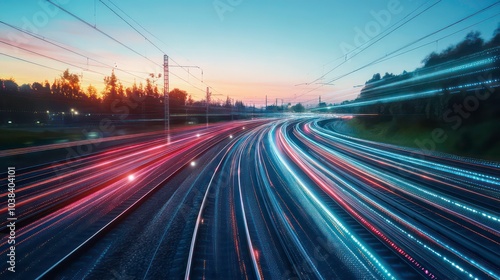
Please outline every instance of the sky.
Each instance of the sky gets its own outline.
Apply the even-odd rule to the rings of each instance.
[[[66,69],[81,75],[83,88],[91,84],[102,90],[104,77],[109,76],[113,68],[122,83],[127,86],[145,81],[149,73],[163,73],[163,55],[169,55],[169,87],[186,90],[196,100],[204,99],[207,86],[211,88],[212,99],[226,100],[227,96],[248,105],[263,106],[267,96],[268,104],[299,103],[315,107],[320,96],[323,102],[334,103],[356,98],[362,85],[376,73],[411,71],[421,66],[421,61],[432,51],[438,52],[462,40],[469,31],[479,31],[486,40],[490,39],[500,22],[500,3],[456,24],[452,24],[496,2],[489,0],[355,0],[349,1],[327,0],[204,0],[147,0],[141,1],[121,0],[51,0],[57,7],[45,0],[0,0],[0,78],[14,78],[18,84],[47,81],[51,83]],[[390,58],[378,63],[371,63],[382,58]],[[163,78],[156,81],[163,88]]]

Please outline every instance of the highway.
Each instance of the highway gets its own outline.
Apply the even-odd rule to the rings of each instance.
[[[16,274],[2,268],[1,279],[122,279],[500,279],[500,164],[372,142],[344,135],[335,129],[342,119],[311,116],[229,122],[174,130],[168,137],[162,132],[143,134],[133,137],[111,139],[93,152],[68,160],[60,146],[0,151],[0,160],[17,164],[16,191]],[[25,166],[15,160],[20,156],[37,158],[36,164]],[[0,255],[4,256],[10,251],[7,236],[0,240]],[[7,215],[7,195],[3,191],[0,206],[2,217]],[[7,221],[3,218],[0,223],[3,232],[7,232]],[[40,159],[40,154],[51,155]]]

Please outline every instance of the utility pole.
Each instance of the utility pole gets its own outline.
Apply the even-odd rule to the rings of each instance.
[[[164,107],[165,127],[165,131],[168,135],[169,137],[170,129],[170,123],[169,102],[169,73],[168,56],[164,54]]]
[[[267,96],[266,94],[265,105],[265,110],[267,113]]]

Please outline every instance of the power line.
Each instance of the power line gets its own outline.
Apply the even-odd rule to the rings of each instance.
[[[146,40],[162,53],[166,53],[143,34],[131,24],[120,15],[114,10],[101,0],[99,0],[100,2],[117,16],[121,19],[128,25],[138,33]]]
[[[55,40],[49,40],[45,37],[36,34],[20,28],[0,20],[0,24],[1,23],[21,32],[52,45],[77,55],[91,61],[97,62],[98,63],[104,65],[104,66],[93,65],[93,66],[98,67],[105,67],[113,69],[117,69],[117,70],[138,78],[144,80],[146,79],[144,78],[139,76],[122,69],[118,67],[116,67],[92,58],[88,56],[70,49],[57,43],[51,42]],[[87,61],[87,71],[89,65]]]
[[[107,1],[112,4],[115,7],[122,13],[136,24],[141,28],[147,33],[160,42],[164,45],[167,46],[167,44],[147,29],[132,17],[128,14],[111,0]],[[135,30],[142,36],[150,42],[162,53],[166,53],[165,51],[153,44],[151,40],[147,39],[147,37],[133,27],[132,27],[130,23],[125,20],[121,17],[119,17]],[[170,56],[169,55],[169,59],[173,62],[179,67],[183,67]],[[183,68],[187,73],[195,78],[197,78],[195,76],[191,74]],[[116,12],[112,10],[109,6],[107,6],[112,12],[116,14]],[[203,75],[203,71],[200,67],[196,66],[197,67],[202,71],[202,77]],[[203,80],[200,81],[203,83]],[[101,1],[102,3],[102,0],[98,0]]]
[[[80,21],[91,28],[97,31],[103,35],[124,47],[136,54],[153,63],[157,65],[162,66],[161,65],[145,56],[140,53],[112,36],[105,32],[95,26],[94,26],[87,21],[79,17],[73,13],[56,4],[51,0],[45,0],[50,3],[69,15]]]
[[[444,39],[459,33],[472,27],[487,21],[500,15],[500,12],[489,17],[479,21],[475,23],[449,34],[432,41],[418,46],[401,53],[395,54],[389,57],[387,57],[382,60],[378,61],[372,65],[389,60],[402,55],[416,50],[421,48],[432,44],[436,42]],[[334,98],[339,98],[339,96],[336,96],[331,98],[325,99],[327,100],[331,100]]]
[[[135,19],[130,16],[118,6],[113,2],[111,0],[107,0],[115,7],[126,16],[129,18],[140,27],[147,33],[149,34],[156,39],[165,45],[167,44],[163,42],[163,41],[152,33],[150,32],[138,22]]]
[[[99,0],[103,5],[111,11],[140,35],[146,39],[146,41],[153,45],[154,47],[162,53],[165,54],[166,52],[159,47],[150,40],[146,35],[141,32],[123,17],[117,13],[114,9],[107,5],[101,0]],[[174,63],[181,68],[190,75],[201,82],[203,84],[211,88],[213,91],[218,93],[219,92],[202,80],[193,75],[183,66],[176,61],[171,57],[169,55],[169,59]],[[132,21],[138,25],[149,34],[150,34],[154,37],[159,40],[153,33],[149,32],[146,28],[141,25],[129,15],[126,13],[110,0],[107,0],[126,16],[132,20]],[[170,73],[174,76],[182,80],[193,87],[203,92],[206,91],[198,87],[189,82],[177,75]],[[195,66],[201,69],[203,76],[203,70],[199,66]]]
[[[99,72],[93,70],[81,68],[80,66],[67,62],[64,61],[56,58],[39,53],[13,44],[0,40],[0,44],[1,43],[20,49],[30,53],[50,59],[58,62],[72,66],[80,69],[83,70],[99,74],[104,75],[106,75]]]
[[[438,4],[442,0],[439,0],[431,5],[405,21],[405,19],[411,15],[416,12],[422,7],[429,2],[429,1],[419,6],[404,17],[400,20],[395,23],[385,31],[374,37],[370,39],[366,42],[338,58],[335,61],[341,58],[343,58],[361,48],[361,50],[339,64],[318,78],[311,82],[306,84],[308,85],[313,84],[318,81],[322,79],[335,70],[346,63],[350,60],[370,47],[389,35],[409,22],[422,14]],[[296,97],[300,97],[309,93],[317,90],[322,87],[326,84],[331,84],[331,82],[328,82],[310,90],[302,94],[300,94]],[[362,48],[365,44],[370,44],[363,48]],[[403,22],[400,24],[398,23]],[[396,27],[393,29],[391,28]]]
[[[466,27],[454,32],[427,43],[425,43],[416,47],[401,53],[395,54],[392,56],[385,58],[381,60],[374,64],[377,64],[386,61],[407,53],[435,43],[438,41],[442,40],[449,37],[459,33],[472,27],[482,23],[496,17],[500,15],[500,13],[498,13],[478,22],[470,25]]]
[[[400,25],[386,34],[382,36],[370,44],[366,47],[362,49],[357,53],[352,56],[348,59],[346,61],[350,60],[351,59],[359,54],[371,46],[378,42],[392,33],[403,26],[404,25],[430,9],[442,1],[440,0],[433,4],[417,14],[404,22]]]
[[[130,19],[147,33],[157,40],[166,45],[166,43],[156,36],[137,21],[112,1],[108,0],[109,4],[110,3],[114,6],[121,12]],[[166,53],[166,52],[156,45],[148,38],[141,32],[134,27],[127,21],[122,17],[115,11],[101,0],[98,0],[128,25],[132,28],[149,42],[158,50],[162,53]],[[170,56],[169,55],[169,59],[180,67],[189,74],[195,78],[197,78],[191,74],[182,66],[178,63]],[[199,67],[203,74],[203,70],[198,66],[195,67]],[[203,80],[199,80],[202,82],[203,84]]]
[[[97,61],[92,59],[87,56],[74,51],[70,49],[55,43],[48,40],[44,37],[31,32],[20,28],[0,20],[0,23],[12,28],[18,31],[26,34],[30,36],[60,48],[72,53],[80,56],[87,59],[92,60],[99,63],[101,63]]]
[[[427,38],[451,27],[462,22],[483,12],[489,9],[500,3],[500,0],[494,3],[467,16],[460,19],[446,26],[417,39],[383,56],[378,58],[371,62],[353,70],[342,75],[336,77],[327,83],[332,83],[338,80],[363,69],[389,59],[398,56],[389,57],[392,55],[402,50],[423,40]],[[324,86],[321,85],[306,92],[296,97],[299,97],[311,92],[315,91]]]
[[[111,0],[108,0],[108,2],[112,4],[115,7],[122,13],[127,17],[130,19],[147,33],[164,45],[167,47],[169,47],[165,42],[147,29],[132,17],[128,14]],[[169,59],[177,65],[181,67],[183,67],[182,66],[169,56]],[[141,34],[141,36],[145,37],[145,36]],[[166,52],[162,51],[160,52],[164,53]],[[188,60],[190,59],[185,58]],[[193,76],[193,77],[197,78],[194,76]],[[202,83],[204,82],[202,81],[201,81]],[[102,0],[98,0],[100,1]]]
[[[402,50],[423,40],[429,37],[449,28],[483,12],[491,8],[500,3],[500,1],[498,1],[486,7],[467,16],[446,26],[417,39],[396,50],[389,53],[373,61],[347,73],[337,77],[331,80],[330,83],[338,80],[358,71],[375,64],[379,62],[383,59],[390,55],[392,55]]]
[[[422,14],[438,4],[442,0],[435,1],[435,3],[421,11],[407,20],[400,24],[401,25],[396,26],[400,22],[404,20],[404,19],[420,9],[423,5],[424,6],[427,2],[421,5],[414,10],[408,14],[402,19],[390,27],[385,31],[367,41],[339,58],[347,58],[345,60],[315,80],[309,83],[310,84],[314,83],[322,79],[329,74],[335,70],[370,47],[386,37],[409,22]],[[348,58],[346,56],[352,53],[361,48],[363,49]],[[365,44],[368,44],[368,46],[362,48]],[[395,25],[395,28],[391,30]],[[374,41],[371,44],[370,41]]]
[[[0,55],[2,55],[18,60],[28,63],[32,64],[45,68],[53,70],[60,72],[63,72],[63,70],[58,69],[48,66],[31,61],[17,57],[9,55],[4,53],[0,53]]]
[[[136,54],[140,56],[154,64],[160,67],[164,66],[160,64],[143,55],[137,51],[105,32],[95,26],[94,26],[87,21],[79,17],[73,13],[56,4],[53,1],[49,0],[45,0],[50,3],[64,12],[71,16],[80,21],[91,28],[97,31],[108,38],[121,45]],[[201,91],[205,91],[203,89],[192,84],[188,81],[177,75],[173,73],[169,73],[172,75],[176,77],[190,85],[195,88]]]

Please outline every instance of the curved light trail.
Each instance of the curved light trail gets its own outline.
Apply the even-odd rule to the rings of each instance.
[[[17,198],[22,227],[17,232],[19,266],[23,268],[17,277],[60,276],[111,276],[104,267],[120,265],[112,261],[122,253],[143,256],[135,263],[123,261],[129,275],[142,279],[166,278],[209,279],[500,279],[500,164],[417,150],[363,140],[341,134],[334,129],[342,119],[313,117],[272,120],[240,121],[175,132],[168,144],[161,135],[147,135],[133,143],[112,148],[74,160],[55,176],[50,168],[62,164],[58,161],[27,169],[20,177]],[[144,221],[145,225],[123,229],[115,225],[105,229],[114,236],[113,242],[95,233],[120,217],[119,223],[127,223],[129,207],[137,204],[132,212],[146,218],[146,206],[153,196],[160,197],[162,189],[170,194],[153,208],[158,212]],[[130,244],[134,232],[146,240],[129,251],[118,244]],[[74,250],[94,236],[89,249],[82,249],[77,256],[70,256]],[[92,257],[96,261],[86,266],[75,260]],[[0,254],[5,254],[8,248],[7,239],[2,238]],[[188,169],[196,170],[194,176],[181,174]],[[104,247],[99,256],[91,249]],[[61,260],[67,261],[67,267],[57,267]],[[4,199],[0,212],[5,214]]]

